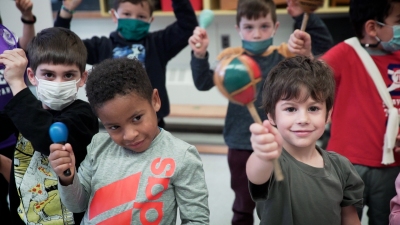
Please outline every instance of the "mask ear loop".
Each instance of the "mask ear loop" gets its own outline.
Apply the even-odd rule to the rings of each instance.
[[[377,41],[377,43],[375,44],[367,44],[361,43],[360,42],[361,46],[365,47],[374,48],[378,47],[381,42],[380,38],[376,36],[375,38]],[[376,21],[375,21],[378,25],[385,26],[386,24]]]

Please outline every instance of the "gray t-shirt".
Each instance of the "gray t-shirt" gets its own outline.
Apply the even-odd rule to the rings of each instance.
[[[72,184],[68,186],[59,185],[61,199],[67,208],[74,212],[81,212],[87,210],[81,224],[95,224],[111,222],[115,224],[163,224],[167,225],[176,224],[177,208],[179,208],[182,224],[209,224],[208,194],[201,159],[195,147],[173,136],[164,129],[159,134],[153,141],[151,145],[145,152],[137,153],[119,146],[110,137],[107,133],[99,133],[94,136],[91,143],[88,147],[88,153],[85,159],[81,164]]]
[[[276,181],[273,175],[268,182],[262,185],[256,185],[249,182],[249,187],[252,198],[257,204],[257,212],[262,224],[287,225],[303,225],[318,224],[341,225],[341,208],[352,205],[358,207],[362,207],[362,202],[364,185],[362,180],[348,159],[334,152],[328,152],[317,147],[324,160],[324,168],[316,168],[303,163],[297,160],[284,149],[279,160],[284,176],[284,180],[280,182]]]

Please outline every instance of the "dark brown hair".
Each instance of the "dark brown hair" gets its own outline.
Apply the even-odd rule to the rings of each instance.
[[[326,102],[327,118],[329,110],[333,107],[335,87],[335,82],[333,73],[329,66],[322,61],[302,56],[297,56],[282,61],[271,70],[266,79],[263,87],[262,98],[262,104],[266,113],[271,115],[273,120],[275,117],[275,109],[277,102],[281,100],[297,99],[301,96],[301,90],[306,89],[307,93],[304,99],[299,99],[301,101],[306,101],[309,97],[318,102]]]
[[[271,0],[239,0],[237,8],[236,19],[236,24],[238,27],[243,16],[250,20],[252,19],[256,20],[261,17],[265,17],[269,14],[271,14],[271,17],[274,24],[276,23],[277,19],[276,11],[276,7],[275,3]]]
[[[119,8],[120,4],[125,2],[129,2],[135,5],[140,4],[142,7],[143,5],[143,3],[146,2],[148,3],[150,11],[150,15],[152,15],[155,9],[154,2],[151,0],[114,0],[113,7],[113,9],[117,10]]]
[[[76,65],[79,69],[82,74],[85,70],[87,57],[87,51],[85,46],[81,39],[73,32],[68,29],[57,27],[50,28],[44,29],[37,34],[31,41],[28,46],[28,54],[30,62],[30,66],[34,72],[40,64],[46,63],[58,65],[59,64],[72,65]]]

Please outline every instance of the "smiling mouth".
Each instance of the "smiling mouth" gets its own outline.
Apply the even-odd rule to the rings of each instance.
[[[139,147],[144,141],[143,139],[142,141],[134,142],[136,143],[130,143],[126,145],[133,148]]]

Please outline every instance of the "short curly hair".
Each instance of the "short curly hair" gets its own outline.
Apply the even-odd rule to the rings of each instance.
[[[136,59],[120,58],[114,59],[107,59],[98,64],[93,67],[88,76],[88,79],[86,85],[86,92],[88,100],[94,113],[97,115],[97,109],[101,108],[104,103],[112,99],[117,95],[127,95],[133,92],[139,96],[151,102],[152,101],[153,89],[142,63]]]
[[[332,69],[325,63],[319,60],[313,59],[303,56],[297,56],[282,61],[273,68],[268,75],[263,86],[262,99],[262,104],[266,114],[270,114],[273,120],[275,117],[275,108],[278,101],[282,100],[299,99],[303,87],[307,90],[307,95],[301,100],[305,101],[310,97],[318,102],[325,102],[326,104],[327,113],[326,118],[328,118],[329,109],[333,108],[335,88],[335,82]]]

